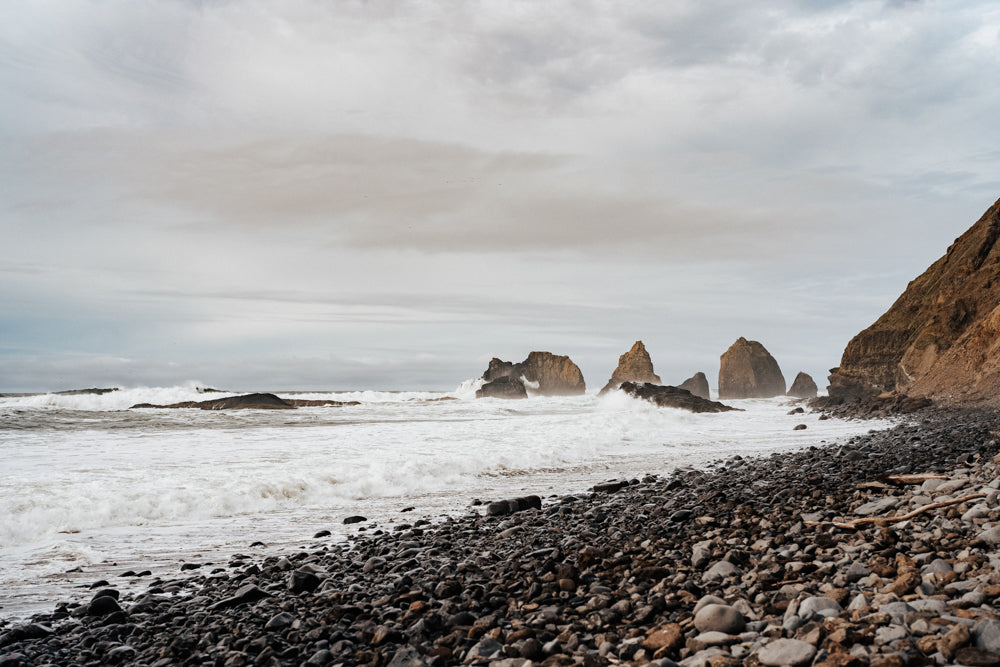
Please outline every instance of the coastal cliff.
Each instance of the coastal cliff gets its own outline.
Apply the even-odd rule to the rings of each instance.
[[[871,396],[891,392],[930,398],[942,403],[962,403],[995,400],[1000,392],[1000,252],[997,245],[1000,234],[1000,203],[998,199],[976,223],[950,246],[946,253],[910,284],[893,305],[876,322],[853,338],[845,349],[840,365],[830,374],[830,396],[843,398]]]

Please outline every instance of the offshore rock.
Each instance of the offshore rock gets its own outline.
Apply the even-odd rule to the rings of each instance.
[[[578,366],[567,356],[559,356],[546,352],[532,351],[525,360],[519,363],[506,362],[496,358],[492,359],[482,378],[489,384],[506,377],[529,383],[534,393],[545,396],[578,395],[585,393],[586,387],[583,375]]]
[[[785,380],[776,361],[761,343],[740,337],[720,358],[719,399],[766,398],[785,395],[786,387]]]
[[[710,387],[706,375],[702,372],[697,372],[695,375],[689,378],[679,385],[679,388],[689,390],[693,395],[710,400]]]
[[[620,357],[618,364],[609,381],[601,391],[601,394],[619,388],[623,382],[646,382],[659,385],[661,381],[660,377],[655,374],[651,359],[641,340],[635,342],[631,349]]]
[[[516,378],[509,376],[504,376],[485,384],[476,391],[476,398],[501,398],[510,399],[527,398],[527,393],[524,385],[522,381]]]
[[[255,393],[220,399],[215,399],[204,401],[189,401],[166,405],[157,405],[145,403],[134,405],[129,409],[146,408],[198,408],[204,410],[260,409],[295,409],[293,404],[269,393]]]
[[[787,393],[788,396],[799,398],[816,398],[818,393],[818,388],[811,376],[803,372],[799,372],[793,382]]]
[[[998,199],[978,221],[949,247],[946,253],[910,284],[896,302],[876,322],[853,338],[846,347],[839,367],[831,371],[829,392],[832,397],[856,398],[891,392],[930,398],[940,402],[954,404],[995,400],[1000,393],[1000,249],[1000,203]]]
[[[359,401],[341,401],[321,399],[283,399],[271,393],[254,393],[245,395],[202,401],[188,401],[172,404],[162,405],[143,403],[134,405],[129,409],[162,409],[195,408],[206,410],[255,409],[293,409],[299,407],[335,407],[360,405]],[[218,390],[204,390],[214,392]]]
[[[621,385],[620,389],[630,396],[651,401],[660,407],[668,407],[684,409],[697,413],[713,413],[738,410],[739,409],[693,395],[690,391],[672,386],[664,386],[647,383],[637,383],[627,382]]]

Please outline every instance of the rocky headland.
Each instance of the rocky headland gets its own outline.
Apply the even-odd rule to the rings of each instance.
[[[1000,206],[998,199],[976,223],[950,246],[945,254],[912,282],[892,306],[876,322],[853,338],[846,347],[839,366],[830,375],[830,396],[839,399],[875,396],[886,393],[899,393],[914,397],[926,397],[943,404],[995,403],[1000,395]]]
[[[113,582],[95,582],[93,591],[21,624],[0,623],[0,666],[9,667],[52,665],[217,665],[221,666],[342,665],[404,666],[468,664],[519,667],[530,665],[645,665],[697,667],[771,666],[874,667],[959,664],[975,666],[1000,664],[1000,475],[997,413],[933,411],[901,426],[834,445],[755,459],[736,457],[699,470],[681,469],[666,475],[605,483],[575,495],[503,502],[503,513],[482,510],[432,523],[424,519],[354,534],[347,543],[330,542],[319,533],[309,549],[259,560],[237,553],[229,561],[150,581],[141,593],[121,595]]]
[[[761,343],[741,337],[720,357],[719,399],[767,398],[786,395],[786,383],[777,362],[764,347]]]
[[[624,382],[641,383],[650,383],[656,385],[661,385],[661,378],[655,374],[650,356],[641,340],[635,342],[631,349],[620,356],[618,364],[609,381],[601,390],[601,394],[619,388]]]
[[[524,361],[515,363],[493,358],[482,377],[484,384],[476,393],[477,398],[491,397],[508,398],[522,398],[527,396],[527,382],[534,394],[545,396],[580,395],[585,393],[586,387],[583,375],[578,366],[567,356],[559,356],[548,352],[532,351]],[[517,384],[521,384],[521,391],[516,388]]]

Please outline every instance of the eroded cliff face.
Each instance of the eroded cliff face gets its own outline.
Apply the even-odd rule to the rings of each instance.
[[[661,384],[661,378],[654,373],[652,361],[642,341],[635,342],[629,351],[620,356],[618,365],[613,373],[611,378],[605,387],[601,390],[602,394],[618,388],[625,382]]]
[[[840,366],[832,371],[830,378],[830,396],[862,396],[888,392],[902,392],[912,396],[926,396],[942,402],[972,402],[996,398],[1000,392],[1000,361],[997,357],[1000,332],[1000,246],[1000,203],[999,199],[975,224],[952,244],[947,253],[910,284],[889,310],[870,327],[853,338],[845,349]]]

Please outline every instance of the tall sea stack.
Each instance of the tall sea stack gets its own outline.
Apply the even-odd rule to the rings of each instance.
[[[620,356],[618,364],[609,381],[601,391],[601,394],[618,388],[625,382],[661,384],[661,378],[654,373],[652,361],[642,341],[640,340],[635,342],[629,351]]]
[[[719,391],[719,399],[766,398],[784,395],[786,390],[785,380],[776,361],[761,343],[740,337],[720,358]]]
[[[942,403],[960,403],[996,400],[1000,392],[1000,203],[998,199],[977,222],[951,245],[945,254],[910,284],[889,310],[872,325],[854,337],[846,347],[839,367],[831,371],[829,392],[832,397],[870,396],[887,391],[931,398]]]

